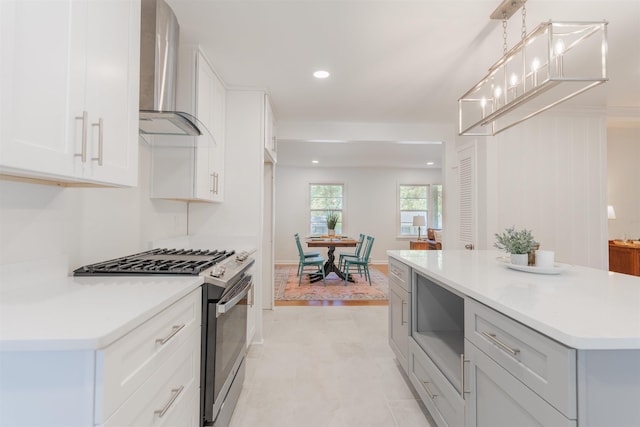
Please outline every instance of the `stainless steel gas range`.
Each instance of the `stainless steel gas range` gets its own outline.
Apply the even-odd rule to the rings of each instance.
[[[247,316],[249,306],[253,304],[253,284],[251,270],[254,263],[252,252],[240,252],[220,250],[162,249],[154,249],[145,252],[81,267],[74,271],[75,276],[93,276],[170,275],[201,275],[205,281],[202,287],[202,319],[200,417],[202,426],[226,427],[229,423],[244,381],[247,333]]]

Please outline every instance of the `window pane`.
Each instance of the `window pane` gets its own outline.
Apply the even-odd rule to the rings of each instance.
[[[418,235],[418,227],[413,225],[413,216],[423,216],[428,227],[430,222],[428,214],[429,204],[429,185],[400,185],[399,191],[400,227],[400,235]]]
[[[442,185],[431,185],[431,204],[432,220],[433,228],[442,229]]]
[[[324,235],[328,234],[327,219],[329,212],[335,212],[339,215],[339,220],[335,228],[336,234],[342,234],[342,220],[343,198],[343,184],[310,184],[310,233],[313,235]]]

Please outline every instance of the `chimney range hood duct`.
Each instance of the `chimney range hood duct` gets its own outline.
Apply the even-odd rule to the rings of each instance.
[[[176,135],[186,135],[193,136],[202,135],[196,123],[199,121],[189,113],[176,111],[176,86],[179,37],[179,25],[174,13],[164,0],[142,0],[141,18],[140,93],[139,132],[143,134]]]

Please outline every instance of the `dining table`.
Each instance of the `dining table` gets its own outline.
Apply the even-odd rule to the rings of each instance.
[[[331,273],[335,273],[340,278],[344,280],[345,276],[335,263],[335,251],[336,247],[354,247],[358,245],[359,241],[345,236],[331,236],[329,237],[310,237],[306,239],[306,243],[309,248],[326,247],[328,248],[327,258],[324,264],[324,271],[325,277]],[[322,275],[318,273],[310,276],[310,281],[315,282],[322,279]],[[350,276],[348,281],[354,281]]]

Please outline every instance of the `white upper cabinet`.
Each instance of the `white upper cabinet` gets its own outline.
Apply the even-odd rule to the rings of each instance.
[[[63,182],[85,182],[107,185],[135,186],[137,182],[138,140],[140,0],[44,0],[24,1],[4,0],[0,2],[1,36],[1,57],[0,170],[3,174]]]
[[[177,110],[189,113],[197,117],[202,135],[197,137],[157,135],[153,137],[152,162],[152,186],[151,197],[156,198],[208,202],[224,202],[224,164],[226,89],[201,51],[195,46],[181,44],[179,56],[177,95]]]
[[[277,162],[277,144],[276,129],[275,118],[272,109],[269,97],[265,94],[265,137],[264,141],[265,147],[265,152],[267,155],[266,160],[270,160],[273,164]]]

